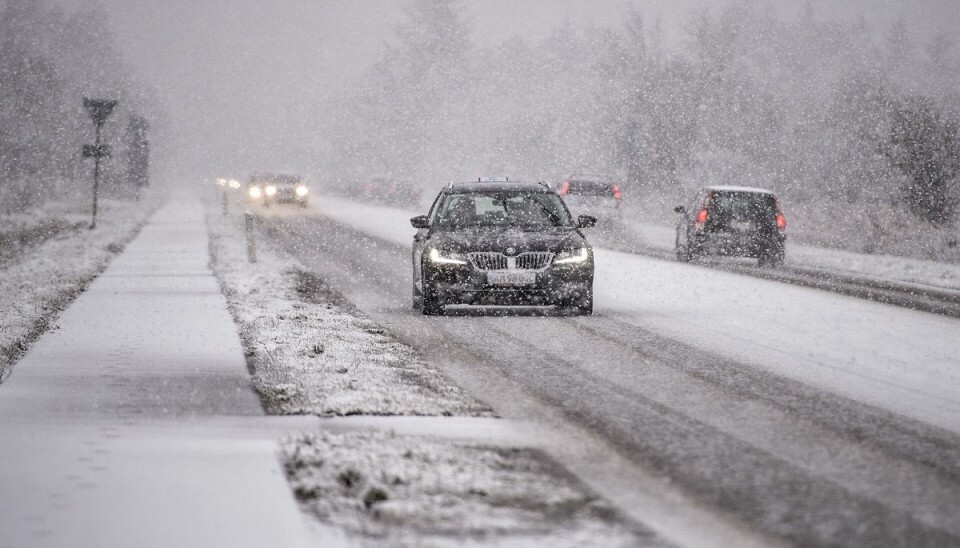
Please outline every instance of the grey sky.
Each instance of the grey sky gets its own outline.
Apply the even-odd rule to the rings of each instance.
[[[348,84],[378,54],[399,16],[401,2],[389,0],[163,0],[100,0],[111,10],[113,30],[127,59],[166,102],[173,133],[167,136],[178,157],[179,175],[208,175],[219,170],[240,174],[255,168],[296,170],[309,165],[309,156],[327,137],[312,133],[324,96]],[[537,37],[568,21],[577,24],[613,24],[622,19],[631,3],[651,21],[660,19],[667,41],[674,44],[687,16],[700,10],[715,8],[718,3],[699,0],[477,0],[463,3],[476,41],[498,41],[515,34]],[[813,0],[819,18],[853,18],[862,14],[874,24],[883,25],[902,17],[918,32],[926,34],[938,29],[950,32],[960,27],[960,0]],[[797,10],[802,2],[780,0],[772,4],[786,15]]]

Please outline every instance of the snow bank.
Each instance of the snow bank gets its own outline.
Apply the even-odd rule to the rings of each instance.
[[[650,534],[628,526],[613,508],[593,495],[539,451],[490,447],[371,432],[360,433],[307,435],[285,442],[282,449],[286,470],[296,494],[309,511],[363,539],[370,546],[425,546],[458,548],[464,546],[503,546],[604,547],[665,545]]]
[[[258,235],[257,264],[247,262],[242,216],[211,212],[208,217],[213,265],[240,331],[247,354],[253,365],[255,385],[269,414],[356,415],[490,415],[489,408],[446,379],[436,368],[424,362],[415,351],[395,339],[352,307],[322,280],[307,271],[293,259],[270,248],[268,240]]]

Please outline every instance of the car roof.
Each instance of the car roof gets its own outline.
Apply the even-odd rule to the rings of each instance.
[[[613,182],[617,179],[610,174],[594,173],[572,173],[565,179],[571,181],[575,180],[589,182],[599,182],[608,183]]]
[[[472,182],[451,183],[444,191],[448,193],[496,192],[507,192],[524,191],[531,192],[552,193],[555,191],[544,183],[536,182],[524,182],[516,181],[504,182],[500,181],[494,182],[484,182],[470,181]]]
[[[755,187],[728,185],[716,185],[714,186],[709,186],[704,188],[704,190],[713,191],[740,192],[770,194],[774,194],[771,190]]]
[[[287,172],[255,172],[250,175],[250,180],[257,179],[269,179],[292,178],[298,178],[302,179],[303,177],[299,174]]]

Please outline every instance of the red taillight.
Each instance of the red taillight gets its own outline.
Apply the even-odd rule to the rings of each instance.
[[[618,201],[622,199],[622,194],[619,185],[615,184],[612,186],[612,190],[614,198]]]
[[[567,195],[569,192],[570,185],[569,181],[563,181],[559,190],[559,194],[562,195]]]
[[[782,209],[781,207],[779,198],[775,197],[776,215],[776,224],[779,231],[785,231],[787,226],[785,218],[782,213]]]
[[[698,212],[695,221],[696,225],[704,225],[707,220],[708,216],[708,212],[707,208],[701,208]]]
[[[782,231],[786,229],[787,225],[785,218],[782,213],[778,212],[776,215],[776,224],[778,229]]]

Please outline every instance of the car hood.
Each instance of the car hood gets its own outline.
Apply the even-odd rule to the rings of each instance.
[[[481,230],[465,230],[453,232],[437,232],[430,236],[434,245],[439,245],[458,252],[491,251],[505,253],[511,247],[516,254],[531,251],[545,251],[556,252],[577,247],[589,246],[586,240],[575,228],[559,228],[554,230],[540,231],[525,231],[516,229],[496,230],[485,229]]]

